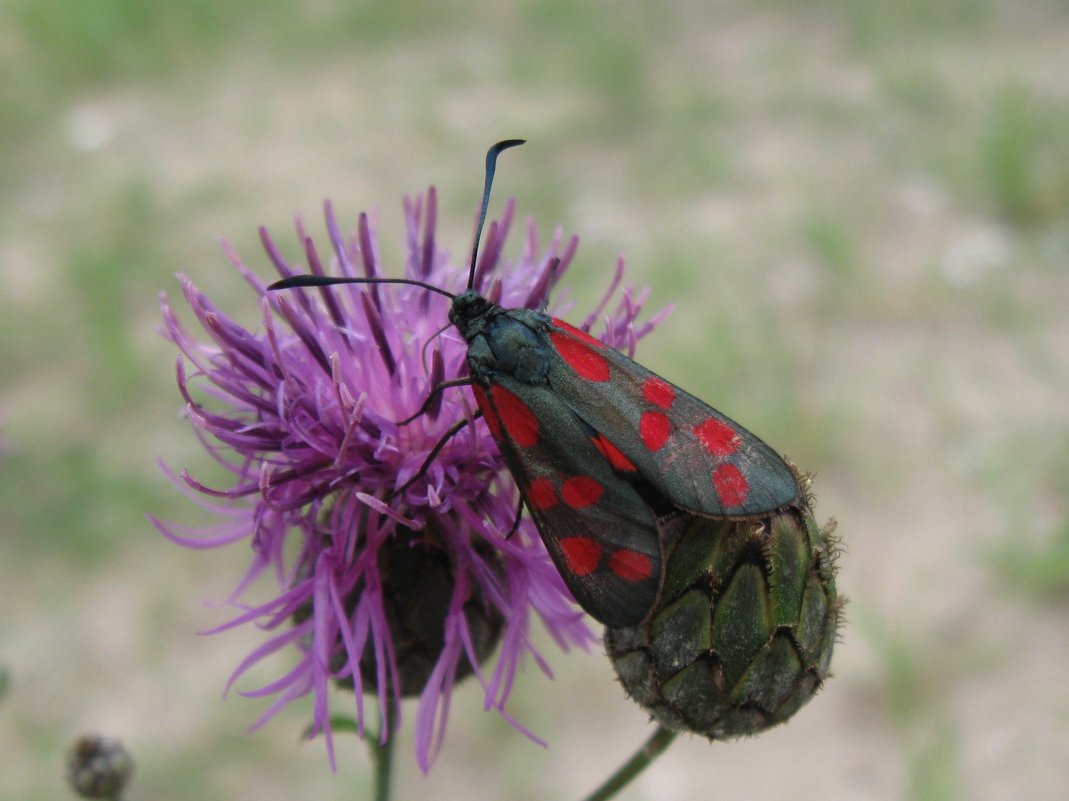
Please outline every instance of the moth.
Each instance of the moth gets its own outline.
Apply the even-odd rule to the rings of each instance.
[[[599,622],[614,628],[639,624],[655,606],[663,581],[670,520],[684,514],[723,519],[757,518],[806,501],[794,470],[763,441],[710,406],[576,327],[536,310],[504,308],[474,291],[476,257],[498,155],[525,140],[506,140],[493,145],[487,153],[485,185],[466,291],[457,294],[411,279],[362,278],[298,275],[271,284],[270,290],[352,283],[408,283],[451,298],[450,320],[467,342],[468,376],[446,381],[430,393],[468,384],[557,570],[580,606]],[[461,420],[430,453],[425,470],[447,439],[467,422]]]

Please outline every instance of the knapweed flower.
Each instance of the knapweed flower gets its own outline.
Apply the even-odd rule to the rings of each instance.
[[[161,299],[165,334],[179,349],[177,383],[194,431],[206,448],[233,476],[230,486],[212,489],[185,473],[173,478],[222,521],[208,531],[155,522],[168,539],[190,548],[211,548],[247,540],[253,561],[227,601],[239,612],[215,632],[249,623],[265,629],[268,638],[237,666],[230,683],[272,653],[291,652],[296,664],[276,681],[246,694],[274,698],[257,726],[285,704],[310,693],[315,697],[311,732],[324,734],[332,762],[330,688],[351,688],[358,730],[375,717],[381,739],[401,722],[401,697],[418,696],[414,738],[419,765],[425,772],[442,743],[454,682],[472,673],[484,689],[485,705],[509,719],[505,705],[522,659],[529,655],[548,676],[549,668],[528,637],[534,616],[563,650],[595,642],[528,520],[516,526],[519,495],[467,387],[446,388],[417,416],[435,386],[466,374],[466,344],[447,321],[449,299],[415,286],[382,284],[274,292],[226,246],[230,260],[261,299],[262,331],[244,329],[181,276],[184,296],[209,341],[199,341],[180,323],[166,296]],[[540,308],[575,254],[577,238],[564,241],[559,229],[543,249],[530,222],[520,258],[502,256],[515,211],[512,200],[484,237],[474,288],[502,306]],[[271,262],[282,277],[300,273],[385,277],[402,274],[381,264],[373,220],[363,213],[353,237],[344,238],[329,202],[325,212],[331,255],[324,257],[298,219],[297,232],[307,264],[289,265],[263,229],[260,236]],[[464,290],[468,271],[436,243],[436,194],[434,190],[404,203],[408,246],[402,275],[454,292]],[[622,260],[601,303],[580,324],[611,346],[633,353],[637,341],[657,323],[635,324],[647,294],[621,288]],[[267,573],[279,587],[273,598],[252,600]],[[464,419],[470,423],[450,438],[421,474],[421,467],[452,427]],[[378,696],[377,713],[364,708],[365,693]],[[568,305],[557,302],[553,314],[565,317]]]

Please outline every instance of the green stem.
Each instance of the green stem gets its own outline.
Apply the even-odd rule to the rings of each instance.
[[[369,735],[367,741],[372,760],[375,766],[375,792],[374,797],[375,801],[389,801],[391,794],[391,788],[393,757],[393,747],[396,737],[392,726],[394,717],[389,711],[393,706],[389,706],[387,713],[386,725],[388,736],[385,742],[380,742],[380,737]]]
[[[637,752],[614,773],[610,778],[591,794],[583,801],[606,801],[612,797],[638,775],[666,750],[679,733],[660,726]]]

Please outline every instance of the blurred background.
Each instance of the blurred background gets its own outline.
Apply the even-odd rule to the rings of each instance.
[[[844,545],[839,588],[852,598],[829,684],[790,724],[749,740],[721,744],[683,737],[621,799],[1023,799],[1057,801],[1069,796],[1069,5],[1051,0],[646,3],[554,1],[486,4],[252,0],[0,2],[0,658],[0,799],[63,799],[62,750],[85,730],[122,738],[139,764],[131,798],[336,799],[367,797],[370,769],[364,744],[341,737],[338,774],[331,774],[321,743],[298,744],[311,705],[294,703],[254,736],[245,733],[266,702],[220,694],[231,669],[259,640],[251,630],[199,638],[228,614],[206,602],[222,600],[246,567],[247,545],[194,554],[163,541],[144,514],[195,524],[205,520],[161,475],[156,459],[209,476],[208,460],[180,415],[172,348],[158,336],[158,292],[177,293],[180,269],[239,321],[256,328],[259,306],[218,247],[223,236],[260,275],[271,274],[255,233],[261,223],[296,261],[295,213],[320,237],[322,200],[331,197],[347,229],[362,209],[381,209],[380,239],[387,260],[402,252],[401,197],[438,185],[442,242],[465,257],[488,144],[506,136],[531,140],[501,162],[494,210],[510,193],[546,236],[558,222],[582,240],[568,283],[584,307],[608,282],[617,252],[626,254],[631,282],[652,286],[651,311],[673,302],[677,310],[639,350],[642,362],[717,406],[816,474],[817,518],[837,517]],[[418,774],[408,730],[398,750],[396,798],[580,798],[649,736],[647,716],[625,699],[601,653],[563,655],[547,646],[555,681],[527,665],[509,710],[551,745],[543,751],[483,707],[477,685],[456,695],[445,748],[428,778]],[[248,689],[286,669],[282,657],[238,685]]]

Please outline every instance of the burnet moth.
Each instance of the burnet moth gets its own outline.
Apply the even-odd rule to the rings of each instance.
[[[449,319],[468,343],[468,374],[435,387],[424,408],[440,390],[468,385],[553,561],[579,605],[601,623],[614,628],[639,624],[654,609],[662,582],[670,520],[684,514],[723,519],[757,518],[793,505],[805,505],[805,495],[792,468],[762,440],[700,400],[568,323],[531,309],[506,309],[475,292],[476,258],[498,154],[525,141],[508,139],[491,146],[486,157],[485,184],[466,291],[456,295],[412,279],[360,278],[298,275],[271,284],[270,290],[352,283],[408,283],[451,298]],[[465,420],[455,425],[429,456],[420,475]]]

